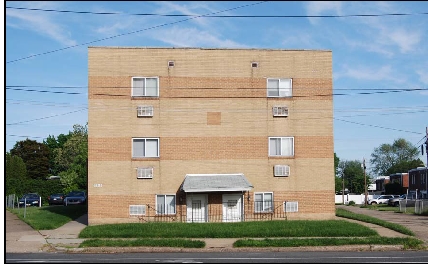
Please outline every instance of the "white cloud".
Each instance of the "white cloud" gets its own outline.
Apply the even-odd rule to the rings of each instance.
[[[332,15],[339,14],[339,15],[343,12],[341,11],[342,7],[342,2],[338,1],[311,1],[307,3],[306,7],[307,15],[311,16],[322,15],[320,14]],[[316,22],[320,19],[318,18],[309,18],[309,20],[312,24],[316,24]]]
[[[419,76],[420,81],[425,84],[428,84],[428,72],[425,70],[424,70],[420,69],[422,70],[417,70],[416,72]]]
[[[355,79],[359,80],[378,81],[391,81],[399,83],[404,83],[405,79],[397,76],[397,74],[392,71],[391,66],[387,65],[379,68],[371,68],[366,66],[362,66],[356,67],[351,68],[347,66],[344,66],[343,70],[335,74],[335,78],[339,78],[346,77]]]
[[[243,48],[248,47],[228,39],[224,39],[220,37],[214,35],[206,31],[193,28],[174,27],[170,29],[160,30],[153,32],[151,36],[155,39],[159,40],[177,47],[212,47],[235,48]]]
[[[7,9],[6,15],[17,20],[6,25],[10,26],[19,27],[19,28],[29,30],[41,35],[47,36],[64,45],[69,46],[76,45],[76,41],[70,37],[71,34],[63,27],[57,23],[51,20],[51,18],[43,12],[44,13],[36,12],[28,12],[17,10],[11,9]]]
[[[185,15],[198,16],[213,13],[217,11],[198,1],[192,2],[188,5],[184,4],[180,5],[173,2],[161,1],[156,3],[161,4],[161,8],[155,12],[159,13],[166,14],[180,13]],[[193,22],[201,26],[207,26],[209,23],[209,19],[200,17],[191,19],[193,17],[181,17],[180,20],[189,19],[189,22]]]

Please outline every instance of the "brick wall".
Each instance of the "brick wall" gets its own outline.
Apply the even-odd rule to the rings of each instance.
[[[332,81],[332,55],[330,51],[232,49],[110,48],[90,47],[88,55],[89,59],[88,74],[89,122],[88,126],[89,142],[89,171],[88,182],[89,224],[137,221],[129,216],[129,205],[135,203],[154,203],[156,194],[176,194],[186,174],[211,173],[243,173],[255,188],[252,192],[274,192],[275,199],[293,199],[299,202],[299,212],[292,215],[296,219],[326,219],[334,217],[334,159]],[[132,137],[155,137],[160,139],[160,158],[138,159],[132,158]],[[137,77],[159,77],[159,98],[131,98],[132,76]],[[268,137],[293,136],[295,141],[294,157],[268,157]],[[266,98],[267,78],[293,78],[293,98]],[[154,166],[153,179],[136,179],[136,169],[140,166]],[[290,165],[290,177],[273,177],[273,167],[277,164]],[[138,105],[153,105],[154,117],[137,118]],[[272,117],[272,106],[288,106],[289,117]],[[258,62],[259,68],[251,68],[252,61]],[[175,67],[167,67],[168,61],[174,61]],[[107,205],[113,203],[113,207]]]

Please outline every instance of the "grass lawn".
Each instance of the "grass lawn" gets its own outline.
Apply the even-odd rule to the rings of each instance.
[[[139,246],[162,247],[198,248],[205,247],[205,242],[196,239],[211,238],[240,238],[235,242],[234,247],[287,247],[310,246],[358,245],[402,245],[407,249],[419,249],[423,242],[413,237],[401,238],[393,238],[381,237],[373,230],[365,226],[343,220],[323,220],[319,221],[299,220],[291,221],[268,221],[225,223],[163,223],[159,222],[147,223],[112,224],[88,226],[79,234],[79,238],[87,238],[79,247],[130,247]],[[87,213],[87,206],[51,206],[8,209],[37,230],[44,230],[55,229],[80,216]],[[410,230],[400,225],[394,224],[372,217],[353,213],[344,209],[336,208],[336,215],[342,217],[380,225],[410,236],[415,236]]]

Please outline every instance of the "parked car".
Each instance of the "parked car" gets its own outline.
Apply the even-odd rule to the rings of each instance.
[[[372,205],[377,204],[388,204],[389,199],[397,197],[399,197],[399,195],[382,195],[376,198],[369,199],[367,203]]]
[[[63,203],[64,198],[64,194],[62,193],[55,193],[57,194],[52,194],[48,196],[48,201],[49,205],[62,205]]]
[[[403,194],[398,197],[392,198],[388,200],[388,205],[397,207],[400,206],[400,202],[402,203],[404,202],[406,207],[411,207],[415,206],[416,202],[416,199],[413,197],[406,195],[408,194]]]
[[[68,205],[81,205],[86,204],[87,200],[86,192],[84,191],[72,191],[65,196],[63,201],[63,205],[67,206]]]
[[[18,206],[24,206],[26,203],[26,206],[39,206],[41,201],[41,196],[36,193],[26,193],[28,194],[24,194],[21,199],[18,200]]]

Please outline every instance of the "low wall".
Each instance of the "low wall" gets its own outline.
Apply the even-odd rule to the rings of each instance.
[[[355,202],[355,204],[364,204],[365,194],[355,195],[346,194],[348,195],[343,195],[343,199],[342,200],[342,195],[335,195],[335,202],[336,204],[340,203],[343,204],[348,204],[350,200]],[[368,194],[367,196],[367,200],[377,197],[381,195],[376,195]]]

